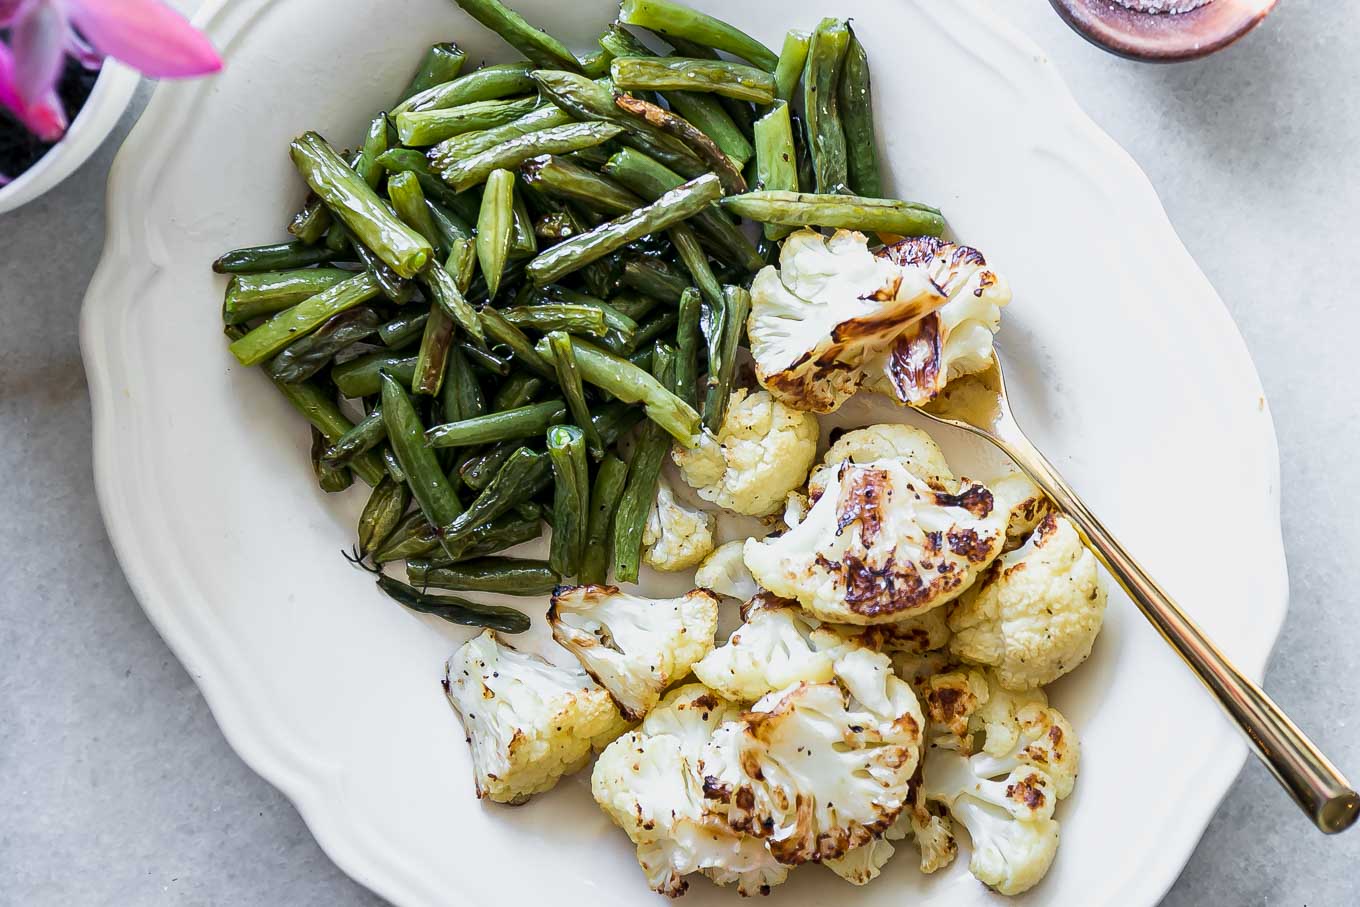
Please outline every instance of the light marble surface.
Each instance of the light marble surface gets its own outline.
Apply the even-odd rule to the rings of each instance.
[[[77,308],[101,247],[104,182],[112,154],[148,95],[145,89],[114,139],[63,187],[0,222],[0,476],[0,765],[0,905],[230,904],[365,905],[379,902],[327,861],[288,802],[241,763],[221,737],[198,691],[147,622],[121,576],[100,522],[91,481],[89,412],[76,338]],[[1353,617],[1360,580],[1360,524],[1349,509],[1360,496],[1352,338],[1360,335],[1360,303],[1349,283],[1360,252],[1360,93],[1360,4],[1354,0],[1289,0],[1248,40],[1208,61],[1156,69],[1110,58],[1068,33],[1042,0],[995,0],[999,9],[1046,48],[1086,110],[1148,170],[1179,232],[1231,309],[1257,362],[1275,415],[1283,463],[1283,519],[1292,579],[1291,613],[1267,677],[1267,689],[1354,778],[1360,775],[1360,626]],[[1360,902],[1360,832],[1323,840],[1291,806],[1263,769],[1249,763],[1165,904],[1342,906]],[[1214,519],[1213,477],[1183,476],[1188,488],[1167,489],[1168,530],[1184,533],[1191,558],[1194,536]],[[1155,779],[1131,779],[1129,810],[1156,791]],[[1157,715],[1130,716],[1156,734]]]

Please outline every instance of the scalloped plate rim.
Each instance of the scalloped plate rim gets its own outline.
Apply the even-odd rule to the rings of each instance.
[[[416,881],[394,871],[375,855],[381,845],[370,837],[336,791],[336,771],[323,756],[305,753],[277,727],[263,726],[242,713],[228,670],[217,665],[223,656],[210,639],[196,637],[177,621],[175,607],[139,547],[117,496],[118,435],[113,429],[118,396],[112,383],[116,352],[106,345],[116,313],[108,302],[109,290],[133,274],[132,236],[144,233],[127,188],[138,172],[133,161],[164,119],[173,116],[184,101],[160,85],[117,155],[108,182],[105,248],[81,306],[80,341],[91,397],[96,493],[113,548],[132,589],[148,617],[200,689],[227,741],[245,762],[292,801],[323,850],[348,875],[386,899],[401,904],[431,903]],[[1163,230],[1196,275],[1209,286],[1171,224],[1150,181],[1134,160],[1081,109],[1060,75],[1033,40],[989,10],[974,4],[961,10],[1033,60],[1035,81],[1042,81],[1058,116],[1101,151],[1108,171],[1118,173],[1121,183],[1155,207],[1154,227]],[[1173,885],[1246,759],[1247,746],[1225,722],[1219,732],[1226,748],[1199,779],[1200,796],[1181,813],[1184,847],[1169,857],[1164,850],[1150,872],[1139,876],[1134,890],[1124,889],[1121,904],[1157,903]],[[1238,659],[1243,672],[1260,681],[1288,611],[1288,586],[1279,513],[1280,477],[1277,439],[1267,409],[1261,439],[1272,479],[1269,492],[1279,572],[1276,595],[1263,597],[1262,606],[1274,605],[1274,611],[1260,614],[1271,642],[1258,657]],[[1260,390],[1260,384],[1242,336],[1215,292],[1216,313]],[[192,19],[206,31],[239,0],[209,0]]]

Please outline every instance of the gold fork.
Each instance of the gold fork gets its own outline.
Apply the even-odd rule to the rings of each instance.
[[[1260,687],[1243,675],[1159,586],[1081,500],[1079,496],[1023,432],[1011,411],[999,359],[993,356],[994,367],[980,376],[952,381],[941,396],[917,411],[938,422],[960,428],[989,440],[1019,466],[1071,520],[1086,543],[1157,630],[1216,697],[1247,738],[1259,758],[1321,831],[1332,835],[1351,827],[1360,815],[1360,797],[1345,778]]]

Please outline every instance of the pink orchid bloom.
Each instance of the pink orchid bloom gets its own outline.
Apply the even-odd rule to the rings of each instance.
[[[112,57],[155,79],[196,76],[218,71],[223,63],[210,42],[178,13],[159,0],[0,0],[0,28],[10,30],[9,47],[0,42],[0,102],[39,137],[52,142],[65,131],[65,115],[55,92],[68,53],[90,66],[105,56]]]

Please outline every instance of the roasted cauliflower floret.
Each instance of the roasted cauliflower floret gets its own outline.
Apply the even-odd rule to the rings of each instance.
[[[745,601],[756,595],[759,589],[744,562],[744,539],[726,543],[717,547],[703,562],[695,572],[695,585],[708,589],[720,595]]]
[[[694,674],[703,682],[730,700],[750,702],[799,682],[824,683],[831,681],[834,675],[834,656],[830,651],[818,651],[812,638],[814,628],[793,603],[762,602],[746,610],[745,623],[731,634],[726,644],[716,648],[694,666]]]
[[[871,254],[864,234],[841,230],[828,239],[813,230],[792,233],[782,247],[779,268],[767,267],[758,274],[752,286],[753,307],[748,322],[748,335],[760,384],[791,407],[818,412],[832,412],[867,382],[909,403],[920,397],[935,371],[963,370],[980,351],[974,324],[983,323],[990,355],[989,314],[1010,299],[1008,290],[974,250],[926,240],[907,241],[897,253]],[[936,363],[916,360],[935,349],[913,327],[955,301],[962,303],[949,323],[957,336],[945,361],[946,331],[942,320],[934,330],[941,348]]]
[[[670,572],[692,569],[714,550],[713,534],[715,521],[714,515],[686,506],[677,500],[664,480],[658,484],[657,496],[643,531],[644,561],[657,570]]]
[[[964,594],[950,611],[951,651],[966,662],[994,667],[1001,687],[1020,691],[1047,684],[1080,665],[1089,655],[1102,625],[1107,596],[1095,558],[1086,548],[1067,518],[1049,514],[1024,546],[1000,558],[978,584]]]
[[[1041,689],[1018,693],[1004,690],[992,673],[970,670],[931,678],[923,700],[930,720],[931,745],[926,752],[920,796],[926,803],[946,807],[952,816],[967,827],[973,842],[970,872],[1002,894],[1018,894],[1038,883],[1050,866],[1058,844],[1058,824],[1052,817],[1055,804],[1073,790],[1079,762],[1079,743],[1068,721],[1050,706]]]
[[[488,630],[461,646],[447,662],[444,686],[449,701],[463,724],[471,749],[477,796],[515,805],[553,787],[561,777],[586,765],[593,748],[603,747],[626,727],[608,693],[583,671],[563,668],[523,653],[499,641],[493,631]]]
[[[1021,546],[1038,527],[1051,510],[1051,504],[1034,482],[1022,473],[1014,472],[987,482],[994,495],[998,506],[1008,512],[1006,551],[1010,551]]]
[[[565,586],[555,589],[547,616],[555,639],[575,655],[587,672],[608,691],[626,719],[638,720],[656,704],[667,686],[686,675],[694,664],[712,651],[718,616],[717,598],[707,590],[697,589],[678,599],[654,600],[627,594],[612,586]]]
[[[741,388],[732,395],[717,436],[705,433],[697,445],[688,449],[677,447],[671,454],[685,481],[705,500],[745,515],[765,516],[779,509],[789,492],[803,485],[816,455],[820,428],[814,416],[783,404],[766,391],[749,392]]]
[[[891,623],[866,626],[844,625],[826,625],[825,629],[877,651],[892,655],[899,653],[919,655],[948,646],[950,638],[947,609],[937,608],[918,616]]]
[[[844,460],[859,464],[884,459],[901,459],[909,470],[939,491],[951,491],[955,489],[956,480],[939,446],[927,432],[914,426],[895,423],[885,423],[848,431],[834,442],[822,459],[823,468],[833,469]],[[813,480],[810,485],[818,484]]]
[[[763,838],[777,861],[788,864],[835,859],[890,827],[904,808],[911,779],[919,758],[924,720],[912,689],[892,673],[888,657],[861,647],[848,647],[837,657],[834,682],[798,685],[763,697],[746,714],[717,728],[702,757],[706,794],[734,829]]]
[[[1000,327],[1001,309],[1011,301],[1011,292],[1003,280],[986,266],[985,259],[977,250],[932,237],[913,237],[883,248],[877,255],[905,268],[924,268],[949,302],[912,324],[895,339],[884,366],[872,368],[871,388],[911,405],[923,405],[939,394],[948,382],[962,376],[987,371],[993,360],[993,339]]]
[[[919,785],[913,785],[907,806],[895,822],[879,837],[846,853],[843,857],[824,861],[824,865],[853,885],[863,885],[877,877],[897,849],[892,842],[910,839],[916,844],[919,855],[919,867],[923,873],[930,874],[949,865],[957,854],[957,844],[947,814],[941,815],[919,803]]]
[[[936,491],[895,458],[862,464],[841,463],[832,482],[798,525],[777,538],[746,541],[744,560],[758,584],[778,596],[794,599],[818,618],[832,622],[858,624],[889,623],[922,614],[957,597],[1000,553],[1005,540],[1006,514],[994,507],[993,493],[979,483],[963,482],[958,493]]]
[[[653,890],[674,897],[684,893],[688,884],[684,876],[699,871],[720,884],[735,882],[741,895],[764,893],[787,877],[787,868],[776,862],[760,840],[733,831],[722,818],[707,811],[698,760],[714,731],[723,721],[738,719],[741,711],[698,683],[674,689],[649,715],[640,727],[615,741],[601,755],[592,773],[592,792],[599,805],[629,836],[637,848],[637,857]]]

